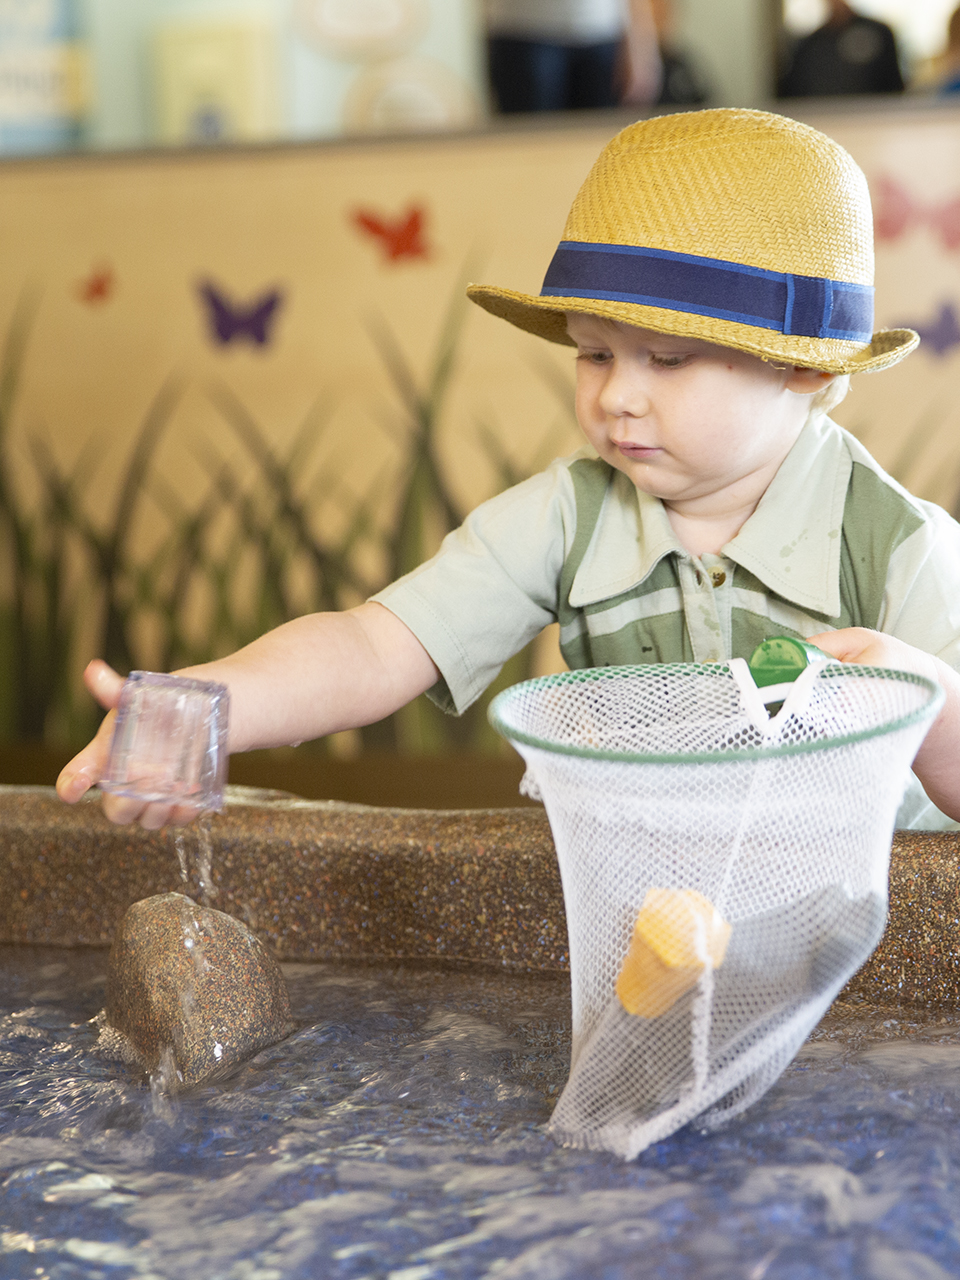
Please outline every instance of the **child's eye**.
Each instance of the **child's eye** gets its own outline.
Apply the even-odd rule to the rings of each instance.
[[[674,354],[672,355],[651,355],[651,363],[656,367],[670,369],[678,368],[688,363],[691,357],[685,354]]]
[[[604,364],[612,360],[612,353],[601,350],[584,350],[578,352],[577,360],[597,364]]]

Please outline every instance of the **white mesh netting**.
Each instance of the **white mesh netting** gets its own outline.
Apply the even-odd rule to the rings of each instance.
[[[494,701],[490,719],[527,760],[527,780],[544,800],[557,848],[566,906],[572,986],[573,1038],[571,1074],[551,1120],[551,1130],[563,1142],[633,1156],[696,1117],[708,1127],[736,1114],[765,1092],[785,1068],[838,991],[876,946],[885,924],[890,838],[910,764],[939,705],[940,691],[920,677],[893,671],[829,664],[804,674],[779,716],[768,722],[741,692],[745,663],[595,669],[542,678],[509,689]]]

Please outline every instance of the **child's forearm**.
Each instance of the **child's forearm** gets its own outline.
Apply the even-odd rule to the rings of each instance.
[[[960,822],[960,676],[954,670],[938,659],[933,659],[937,666],[936,678],[945,691],[945,701],[943,709],[928,733],[914,761],[913,769],[930,800],[949,817]]]
[[[229,750],[235,752],[296,743],[381,720],[433,685],[440,673],[414,635],[393,613],[377,603],[368,603],[344,612],[307,615],[278,627],[227,658],[176,673],[227,684],[231,698]]]
[[[345,613],[313,614],[283,625],[228,658],[186,669],[178,673],[227,684],[231,698],[228,748],[233,752],[294,743],[382,719],[430,687],[439,679],[437,668],[411,631],[385,607],[369,602]],[[84,674],[89,689],[108,712],[95,738],[65,766],[57,782],[58,793],[66,802],[75,802],[102,777],[107,764],[115,715],[124,679],[102,662],[91,662]],[[143,826],[157,828],[169,822],[189,822],[195,810],[109,795],[104,809],[113,822],[140,820]]]
[[[841,661],[908,670],[931,679],[943,688],[945,696],[944,706],[928,732],[913,764],[913,770],[931,801],[950,818],[960,822],[960,675],[940,659],[891,636],[862,628],[851,628],[809,637],[811,642]]]

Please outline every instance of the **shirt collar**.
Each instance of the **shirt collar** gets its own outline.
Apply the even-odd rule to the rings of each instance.
[[[749,571],[783,598],[807,610],[832,618],[841,613],[840,574],[843,514],[853,464],[840,429],[823,414],[811,416],[752,515],[723,553]]]
[[[663,557],[671,553],[688,556],[675,534],[661,501],[638,490],[623,472],[611,468],[612,473],[591,540],[574,578],[569,597],[569,604],[576,609],[620,594],[639,584],[648,576]]]
[[[852,463],[840,429],[823,415],[811,415],[749,520],[721,553],[750,572],[781,597],[805,609],[833,618],[840,614],[839,579],[842,519]],[[678,541],[660,500],[638,491],[623,473],[614,469],[589,546],[575,576],[568,601],[576,609],[616,596],[642,583],[666,554],[692,558]]]

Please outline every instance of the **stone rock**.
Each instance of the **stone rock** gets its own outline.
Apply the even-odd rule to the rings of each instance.
[[[190,1086],[222,1073],[293,1030],[287,989],[280,968],[256,936],[240,921],[219,911],[203,907],[180,893],[167,893],[144,899],[131,905],[122,920],[108,959],[106,1026],[122,1036],[136,1061],[152,1074],[172,1051],[178,1086]]]

